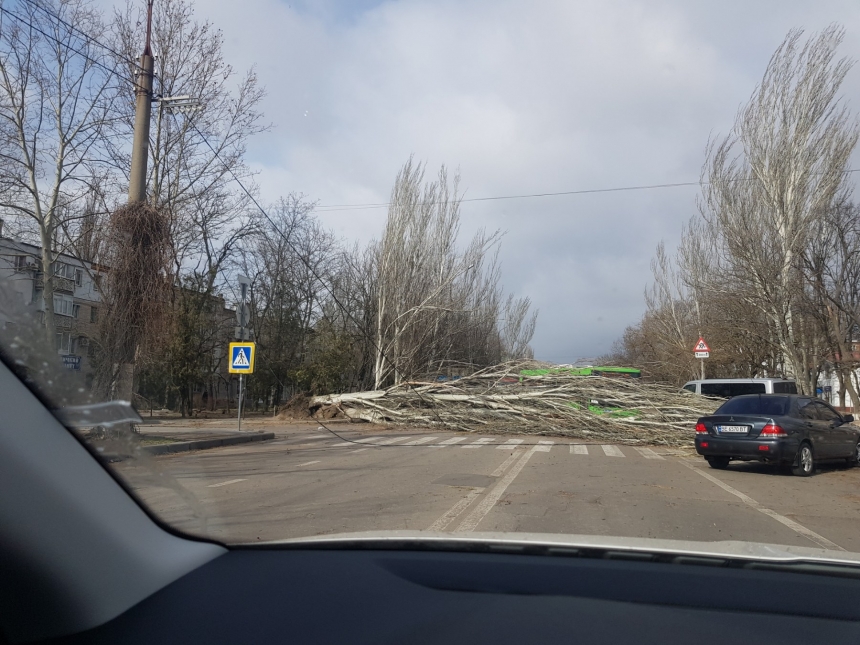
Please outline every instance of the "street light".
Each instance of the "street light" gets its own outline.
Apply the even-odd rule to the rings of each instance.
[[[154,148],[155,154],[153,166],[153,193],[156,198],[159,191],[160,149],[161,125],[162,115],[165,108],[173,114],[177,113],[190,115],[203,109],[204,105],[200,99],[187,95],[167,96],[169,97],[158,95],[153,97],[153,102],[158,102],[158,110],[156,132],[156,139]]]

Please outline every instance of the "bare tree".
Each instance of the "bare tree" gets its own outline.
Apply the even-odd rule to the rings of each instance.
[[[86,216],[85,203],[93,186],[99,183],[106,173],[105,141],[114,119],[119,89],[130,89],[114,72],[114,64],[91,39],[104,33],[104,25],[98,12],[85,0],[41,0],[15,5],[16,13],[8,13],[0,28],[0,208],[31,223],[42,250],[42,291],[46,330],[53,337],[53,316],[54,266],[64,230],[74,218]]]
[[[443,166],[436,180],[424,182],[424,166],[410,159],[399,172],[393,188],[385,231],[375,250],[374,275],[374,389],[388,382],[397,384],[420,375],[438,373],[447,365],[457,365],[466,370],[499,362],[504,355],[525,356],[536,324],[536,314],[529,315],[529,299],[504,299],[499,281],[498,248],[501,237],[499,232],[478,231],[462,251],[457,248],[459,213],[458,176],[449,182],[447,171]]]
[[[835,51],[845,33],[835,25],[802,42],[802,30],[792,30],[771,58],[763,79],[746,106],[741,109],[732,132],[709,149],[709,159],[703,171],[704,197],[702,212],[715,245],[715,261],[709,266],[709,292],[726,293],[726,285],[747,296],[746,304],[759,310],[767,319],[786,366],[798,381],[802,392],[815,393],[815,379],[810,367],[815,361],[816,344],[797,309],[804,284],[801,263],[814,219],[843,202],[849,194],[845,171],[858,137],[858,124],[839,99],[839,89],[852,63],[846,59],[835,60]]]
[[[515,298],[513,294],[509,294],[504,306],[501,328],[502,361],[516,360],[520,359],[533,358],[533,353],[529,345],[535,331],[538,313],[537,309],[530,313],[531,303],[529,297]]]

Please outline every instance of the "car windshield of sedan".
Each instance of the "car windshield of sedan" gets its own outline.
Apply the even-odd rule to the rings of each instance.
[[[2,360],[152,515],[182,533],[226,543],[258,543],[357,532],[410,531],[433,535],[539,534],[773,544],[860,552],[858,426],[848,423],[806,434],[792,428],[760,449],[758,429],[740,422],[704,427],[722,401],[679,389],[687,382],[741,381],[744,393],[781,381],[847,415],[860,406],[860,204],[859,200],[860,14],[854,4],[832,0],[765,7],[752,3],[606,1],[260,0],[245,4],[221,0],[8,0],[0,5],[0,349]],[[720,414],[785,415],[789,396],[731,398]]]
[[[783,416],[788,414],[791,406],[791,398],[784,396],[749,396],[737,397],[726,402],[716,410],[715,414],[741,414],[754,415]]]

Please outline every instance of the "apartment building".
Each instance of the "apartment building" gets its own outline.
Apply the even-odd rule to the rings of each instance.
[[[62,253],[49,269],[53,272],[53,327],[55,331],[55,347],[67,368],[89,374],[91,370],[90,360],[93,354],[92,339],[96,338],[101,298],[97,287],[105,268]],[[40,247],[26,242],[0,236],[0,279],[21,296],[23,306],[34,306],[41,314],[40,322],[44,324],[44,277]]]

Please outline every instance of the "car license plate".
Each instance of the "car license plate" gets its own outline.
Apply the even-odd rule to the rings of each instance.
[[[728,425],[717,425],[716,428],[719,433],[744,434],[748,433],[748,426]]]

